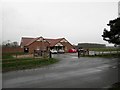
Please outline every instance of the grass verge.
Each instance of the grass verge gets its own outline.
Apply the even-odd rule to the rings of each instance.
[[[48,65],[58,62],[59,60],[52,58],[23,58],[19,59],[11,59],[7,60],[9,59],[5,60],[5,58],[2,62],[2,72],[5,72],[18,70],[29,69],[39,67]]]

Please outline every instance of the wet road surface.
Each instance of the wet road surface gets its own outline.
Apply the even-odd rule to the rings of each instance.
[[[77,58],[77,54],[57,54],[52,56],[55,58],[58,58],[60,61],[58,63],[40,68],[24,70],[9,72],[3,74],[3,88],[106,88],[113,84],[114,83],[118,82],[118,66],[120,63],[118,58],[99,58],[83,57]]]

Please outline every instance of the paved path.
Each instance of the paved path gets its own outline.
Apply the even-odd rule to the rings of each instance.
[[[3,88],[101,88],[108,87],[112,84],[118,81],[118,65],[119,63],[117,58],[108,58],[110,59],[104,58],[93,58],[85,57],[77,58],[77,55],[75,54],[58,54],[60,55],[55,55],[52,57],[57,58],[61,60],[57,63],[52,65],[46,66],[42,68],[33,69],[16,71],[5,73],[3,75]]]

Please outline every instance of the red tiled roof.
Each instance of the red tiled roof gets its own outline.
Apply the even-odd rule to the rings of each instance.
[[[28,43],[33,39],[35,38],[22,37],[20,46],[24,46]]]
[[[54,46],[63,39],[65,38],[52,39],[43,38],[43,37],[34,38],[22,37],[21,44],[21,46],[28,46],[29,45],[40,38],[42,38],[50,43],[50,46]]]
[[[37,37],[39,38],[34,38],[25,45],[26,46],[30,45],[31,44],[35,41],[39,39],[40,38],[44,38],[42,37]]]
[[[58,39],[44,39],[47,40],[50,44],[50,46],[54,46],[64,38],[60,38]]]
[[[31,44],[35,41],[39,39],[39,38],[43,38],[43,37],[31,38],[26,37],[22,37],[21,44],[21,46],[27,46]]]

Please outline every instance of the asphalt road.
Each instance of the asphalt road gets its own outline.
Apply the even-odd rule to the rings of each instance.
[[[58,58],[60,61],[57,63],[52,65],[46,66],[42,68],[32,69],[16,71],[11,72],[3,73],[3,88],[107,88],[114,83],[118,82],[118,66],[120,63],[118,58],[99,58],[83,57],[77,58],[77,55],[75,54],[59,54],[57,55],[53,55],[54,58]]]

